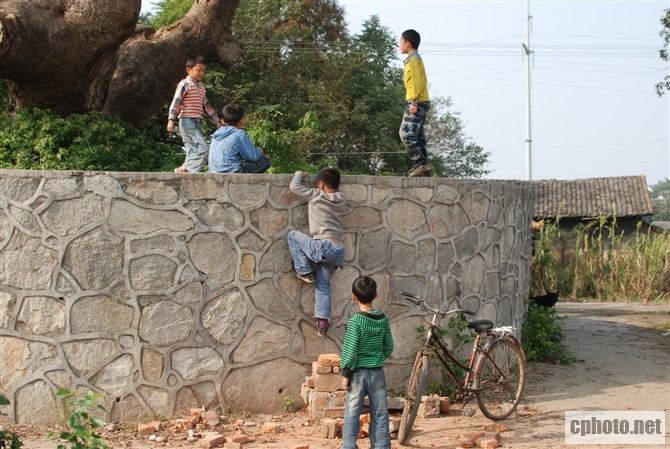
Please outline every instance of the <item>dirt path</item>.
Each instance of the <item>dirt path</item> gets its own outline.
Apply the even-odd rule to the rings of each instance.
[[[670,304],[655,305],[594,303],[558,303],[558,311],[567,317],[562,323],[566,336],[565,344],[579,361],[569,367],[534,363],[528,365],[526,388],[517,418],[508,419],[504,423],[508,430],[501,433],[501,447],[522,449],[539,448],[576,448],[588,446],[564,445],[564,412],[569,410],[666,411],[666,431],[670,422],[670,334],[666,335],[670,329]],[[245,419],[238,429],[256,438],[255,442],[243,445],[245,449],[264,448],[289,448],[299,443],[307,443],[311,449],[338,449],[342,441],[321,438],[319,425],[302,413],[283,416],[256,416]],[[417,420],[408,447],[415,448],[454,449],[459,447],[460,432],[477,430],[493,424],[478,412],[472,418],[460,415],[457,405],[449,415],[433,419]],[[155,443],[134,434],[131,426],[124,431],[102,435],[112,447],[142,449],[200,447],[197,443],[187,443],[184,436],[169,434],[167,443]],[[33,427],[16,428],[22,435],[25,449],[53,449],[56,445],[52,442],[44,443],[44,429]],[[266,420],[283,421],[284,431],[276,435],[262,434],[260,427]],[[604,449],[630,449],[630,445],[590,445]],[[369,440],[362,440],[358,446],[362,449],[369,449]],[[235,427],[229,425],[225,434],[235,432]],[[393,441],[394,449],[402,447]],[[670,443],[670,436],[666,433],[666,442]]]

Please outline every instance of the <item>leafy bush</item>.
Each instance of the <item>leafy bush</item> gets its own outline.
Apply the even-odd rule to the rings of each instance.
[[[565,318],[558,315],[557,310],[553,307],[544,307],[531,303],[528,308],[525,320],[522,327],[522,344],[528,361],[546,362],[567,365],[571,364],[575,361],[575,357],[562,345],[565,336],[559,322]]]
[[[6,430],[0,428],[0,449],[20,449],[23,445],[20,437],[13,432]],[[10,404],[6,397],[0,394],[0,406],[5,406]]]
[[[170,171],[182,163],[184,157],[178,145],[161,142],[155,134],[156,130],[140,131],[125,123],[108,117],[101,113],[74,114],[65,118],[46,110],[34,109],[23,109],[12,115],[7,113],[0,117],[0,168],[17,169],[66,170],[107,171]]]
[[[102,405],[95,403],[104,397],[104,395],[90,391],[86,392],[80,399],[76,399],[76,393],[65,389],[59,389],[56,394],[63,399],[66,412],[66,421],[67,429],[61,432],[57,438],[54,433],[49,433],[48,437],[52,440],[58,438],[69,443],[72,449],[110,449],[103,439],[94,430],[104,425],[104,419],[91,415],[97,409],[106,414],[108,413]],[[65,445],[59,444],[56,449],[66,449]]]

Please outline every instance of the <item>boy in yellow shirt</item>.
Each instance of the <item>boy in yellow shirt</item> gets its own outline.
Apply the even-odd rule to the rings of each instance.
[[[399,40],[399,48],[402,54],[408,55],[404,60],[404,83],[406,90],[406,102],[401,126],[399,132],[400,138],[413,165],[407,176],[411,177],[430,177],[432,173],[428,160],[424,127],[425,122],[430,106],[427,85],[427,79],[424,64],[418,52],[420,41],[420,34],[411,28],[403,32]]]

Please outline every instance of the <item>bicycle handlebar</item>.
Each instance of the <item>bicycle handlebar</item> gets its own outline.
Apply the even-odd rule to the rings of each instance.
[[[414,294],[406,292],[401,292],[401,296],[405,297],[405,299],[415,304],[421,306],[430,312],[442,315],[447,315],[455,313],[462,312],[468,315],[476,315],[475,313],[467,310],[458,308],[449,310],[447,311],[436,309],[427,305],[424,298]]]

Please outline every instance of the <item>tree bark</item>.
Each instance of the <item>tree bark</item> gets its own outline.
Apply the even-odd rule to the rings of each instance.
[[[51,109],[63,115],[91,111],[103,111],[140,127],[171,98],[178,81],[185,76],[185,60],[192,56],[201,55],[209,62],[219,62],[225,69],[233,65],[239,57],[241,49],[231,33],[231,23],[240,0],[196,0],[184,18],[171,26],[157,30],[137,23],[142,0],[0,0],[0,77],[7,79],[11,99],[16,108],[35,107]]]

